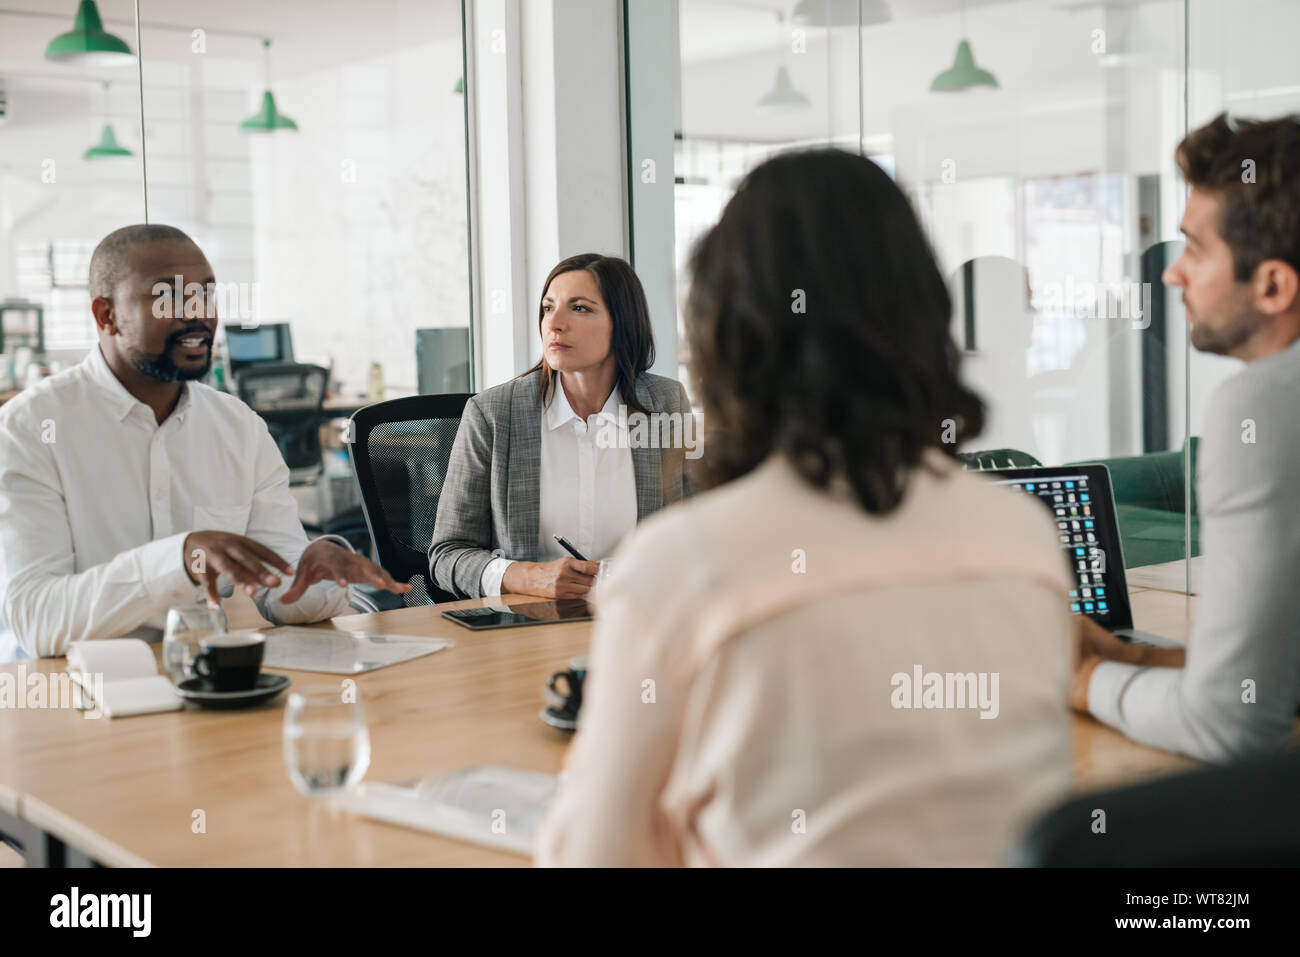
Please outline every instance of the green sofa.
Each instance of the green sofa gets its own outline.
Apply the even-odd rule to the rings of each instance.
[[[1071,462],[1066,465],[1105,464],[1110,473],[1125,564],[1129,568],[1184,558],[1185,519],[1184,514],[1184,454],[1180,450],[1132,456]],[[1004,468],[1042,465],[1034,456],[1016,449],[997,449],[961,454],[962,459],[972,468]],[[1191,440],[1192,477],[1191,518],[1192,555],[1200,555],[1199,528],[1195,484],[1198,439],[1194,436]]]

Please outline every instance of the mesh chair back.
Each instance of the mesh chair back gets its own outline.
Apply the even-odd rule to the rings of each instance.
[[[264,419],[291,472],[304,470],[320,472],[322,452],[319,431],[329,374],[328,370],[317,365],[286,363],[250,365],[241,370],[235,379],[239,397]]]
[[[436,588],[428,572],[428,552],[450,454],[464,407],[472,395],[471,394],[422,395],[392,400],[365,407],[352,416],[349,432],[351,457],[377,561],[398,581],[412,584],[412,591],[403,597],[407,606],[455,600],[455,596]]]

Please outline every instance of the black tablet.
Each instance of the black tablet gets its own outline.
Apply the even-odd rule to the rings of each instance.
[[[591,620],[593,616],[590,606],[584,599],[559,599],[561,600],[532,602],[510,606],[494,606],[446,611],[442,612],[443,616],[461,625],[476,630],[564,622]]]

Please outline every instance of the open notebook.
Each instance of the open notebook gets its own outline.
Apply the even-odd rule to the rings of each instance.
[[[149,645],[139,639],[124,638],[76,642],[71,645],[67,655],[69,676],[78,684],[89,699],[90,706],[111,718],[181,709],[183,703],[169,678],[159,674],[153,653]]]
[[[431,775],[414,782],[399,783],[367,782],[337,800],[348,811],[375,819],[530,856],[541,820],[555,793],[558,776],[491,765],[476,765],[448,773]]]

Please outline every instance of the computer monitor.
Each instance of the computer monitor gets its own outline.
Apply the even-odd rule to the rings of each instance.
[[[463,327],[454,328],[416,329],[417,373],[419,394],[437,394],[466,393],[470,391],[469,361],[469,330]]]
[[[290,329],[288,323],[268,323],[245,328],[241,326],[231,324],[225,326],[228,362],[232,376],[238,373],[243,367],[256,363],[286,363],[294,361]]]

